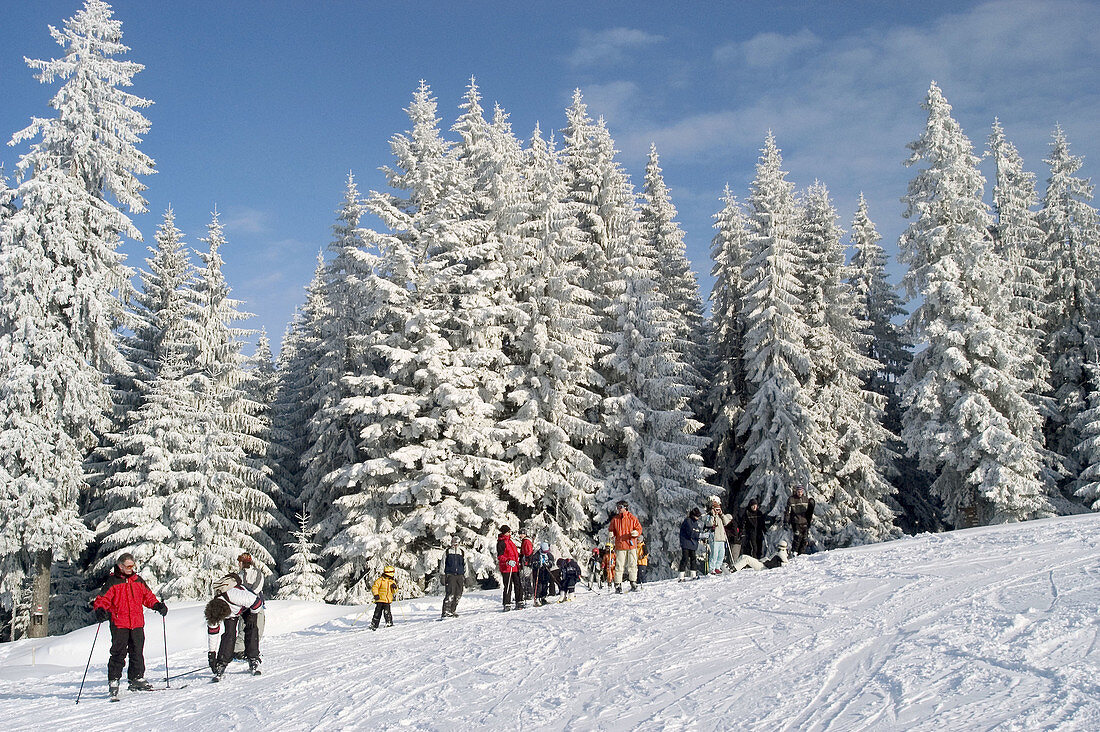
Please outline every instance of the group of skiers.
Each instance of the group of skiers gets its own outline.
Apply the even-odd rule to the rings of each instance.
[[[136,561],[131,553],[123,553],[117,558],[116,563],[100,593],[93,601],[93,611],[98,623],[109,622],[112,641],[107,671],[109,694],[112,701],[118,701],[122,670],[126,666],[130,691],[150,691],[155,688],[145,680],[144,643],[144,608],[149,608],[164,616],[169,612],[166,604],[158,599],[136,571]],[[214,596],[204,608],[208,629],[208,661],[215,681],[220,680],[226,668],[234,658],[247,660],[252,673],[258,675],[260,662],[259,642],[264,630],[264,602],[262,592],[264,576],[255,565],[249,552],[238,556],[238,570],[225,575],[214,584]]]

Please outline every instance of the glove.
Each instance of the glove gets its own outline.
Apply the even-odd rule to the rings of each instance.
[[[373,598],[375,602],[377,602],[379,601],[379,597],[378,595],[374,595]]]
[[[507,562],[507,566],[511,568],[516,568],[517,564],[514,560],[510,560]]]
[[[97,621],[100,622],[106,622],[110,619],[110,615],[108,611],[101,607],[99,608],[95,608],[94,614]]]
[[[156,612],[162,615],[162,617],[167,615],[168,609],[165,603],[161,601],[157,601],[152,608]]]
[[[632,530],[631,533],[631,537],[637,537],[639,536],[639,532],[636,530]]]
[[[213,651],[208,651],[208,661],[211,671],[216,672],[217,660],[217,654]]]

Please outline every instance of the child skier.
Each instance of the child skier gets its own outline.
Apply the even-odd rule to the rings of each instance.
[[[554,558],[551,552],[549,543],[544,541],[540,545],[540,549],[532,555],[531,564],[534,575],[535,605],[547,605],[546,598],[550,588],[551,580],[551,571],[554,566]]]
[[[603,585],[602,572],[602,554],[600,546],[597,544],[591,551],[589,559],[589,589],[591,590],[594,584],[598,588],[602,589]]]
[[[395,577],[395,568],[391,566],[385,566],[381,577],[376,580],[372,587],[372,592],[376,605],[370,627],[372,631],[377,630],[381,618],[384,613],[387,627],[393,627],[391,604],[395,599],[397,591],[397,583]]]
[[[214,584],[215,596],[206,606],[204,613],[208,632],[208,660],[215,681],[220,681],[233,657],[239,622],[243,618],[245,631],[245,652],[249,665],[249,671],[254,675],[260,675],[259,637],[257,623],[257,614],[263,606],[263,599],[242,585],[239,575],[228,573]]]
[[[109,692],[112,701],[117,701],[122,670],[128,654],[129,658],[128,677],[130,691],[148,691],[154,688],[144,679],[145,665],[143,656],[144,636],[144,608],[148,607],[165,616],[168,610],[165,604],[157,599],[140,576],[135,573],[136,563],[132,554],[123,552],[118,558],[115,566],[93,606],[96,619],[100,623],[109,620],[112,640],[108,669]]]
[[[581,577],[581,569],[575,560],[569,557],[561,558],[557,562],[560,573],[560,589],[562,597],[559,602],[572,601],[575,588]]]

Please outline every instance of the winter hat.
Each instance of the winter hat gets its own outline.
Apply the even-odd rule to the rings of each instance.
[[[540,543],[540,548],[542,551],[547,552],[550,550],[550,546],[548,542],[544,541]]]
[[[788,546],[787,542],[785,540],[781,540],[778,545],[778,549],[783,550],[787,550]]]
[[[757,498],[754,498],[750,499],[747,505],[750,507],[755,506],[759,507],[759,502]]]
[[[720,500],[717,496],[713,495],[712,494],[709,498],[710,505],[711,504],[716,504],[721,505],[721,501]]]
[[[701,517],[701,510],[697,507],[690,510],[690,516],[697,519]]]
[[[395,572],[395,567],[391,566],[385,566],[383,569],[383,575],[392,576]]]
[[[507,534],[511,532],[510,526],[506,525],[502,525],[500,528],[500,534]]]

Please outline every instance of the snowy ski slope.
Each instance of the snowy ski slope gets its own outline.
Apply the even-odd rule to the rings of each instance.
[[[502,614],[497,593],[470,592],[459,606],[460,618],[440,623],[437,596],[394,604],[396,627],[370,633],[359,609],[304,603],[271,603],[263,677],[250,677],[236,663],[220,685],[209,685],[207,672],[174,681],[187,689],[124,695],[120,705],[105,702],[106,643],[101,635],[81,705],[73,704],[95,628],[41,641],[22,641],[0,647],[0,728],[11,730],[96,729],[336,730],[402,728],[420,730],[629,730],[1099,730],[1100,719],[1100,515],[1086,515],[918,537],[796,559],[788,568],[713,578],[690,583],[660,582],[623,597],[579,591],[577,602]],[[172,608],[168,620],[171,668],[179,672],[205,665],[205,633],[197,602]],[[163,686],[163,643],[160,617],[148,614],[147,677]]]

